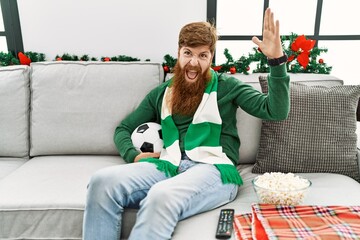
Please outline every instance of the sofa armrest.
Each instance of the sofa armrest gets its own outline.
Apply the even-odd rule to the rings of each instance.
[[[357,121],[360,122],[360,97],[359,100],[357,108],[357,114],[356,112],[357,116]]]

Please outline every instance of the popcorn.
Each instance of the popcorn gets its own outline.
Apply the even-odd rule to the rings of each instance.
[[[253,180],[253,184],[258,197],[261,203],[277,204],[288,205],[296,205],[300,204],[303,200],[305,196],[306,191],[311,184],[309,180],[302,178],[291,173],[272,172],[270,173],[266,173],[262,175],[257,177]]]

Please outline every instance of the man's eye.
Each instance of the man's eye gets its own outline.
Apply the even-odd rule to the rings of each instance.
[[[188,55],[187,56],[191,54],[190,51],[186,51],[185,50],[184,55]]]
[[[206,54],[201,54],[200,57],[204,59],[207,59],[208,57],[208,55]]]

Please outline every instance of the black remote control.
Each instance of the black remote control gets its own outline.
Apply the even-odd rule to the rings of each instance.
[[[231,238],[233,227],[234,213],[234,209],[221,209],[217,227],[216,234],[216,238],[219,239],[227,239]]]

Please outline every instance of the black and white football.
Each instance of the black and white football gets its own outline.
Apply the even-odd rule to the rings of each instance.
[[[142,124],[136,128],[133,132],[131,136],[132,142],[136,149],[142,152],[161,152],[163,145],[162,133],[160,124],[153,122],[148,122]]]

